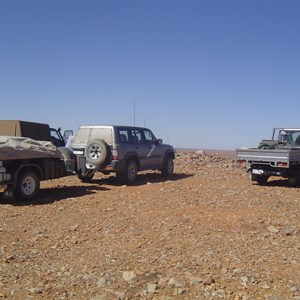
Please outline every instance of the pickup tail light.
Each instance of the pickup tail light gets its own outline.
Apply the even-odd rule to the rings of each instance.
[[[240,164],[245,164],[246,162],[246,160],[238,160],[237,162]]]
[[[286,162],[278,162],[278,164],[276,164],[280,167],[288,167],[288,163]]]

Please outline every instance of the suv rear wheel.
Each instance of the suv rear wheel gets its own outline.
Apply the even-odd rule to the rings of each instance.
[[[125,182],[125,183],[130,184],[134,183],[137,177],[138,168],[135,160],[129,160],[126,165],[125,172],[119,172],[116,174],[117,178],[118,179]]]
[[[95,165],[100,165],[104,163],[107,159],[109,154],[109,149],[108,145],[104,141],[96,139],[95,139],[88,142],[85,149],[86,157],[87,162],[88,162]]]
[[[93,171],[89,171],[84,174],[78,174],[78,178],[84,183],[88,183],[91,182],[94,176],[94,172]]]

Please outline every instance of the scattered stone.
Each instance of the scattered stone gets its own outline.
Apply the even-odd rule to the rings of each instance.
[[[157,284],[149,283],[147,285],[147,292],[150,293],[154,293],[155,292],[157,288]]]
[[[215,283],[215,281],[213,277],[211,276],[208,277],[203,280],[203,284],[206,285],[213,285],[211,284]]]
[[[295,231],[293,228],[286,227],[288,228],[283,228],[282,230],[282,234],[288,236],[293,235]]]
[[[269,232],[273,233],[274,234],[279,232],[279,229],[275,228],[277,227],[272,226],[268,226],[268,228],[267,228]]]
[[[185,285],[185,283],[181,280],[178,278],[173,277],[169,280],[168,285],[173,286],[177,288],[184,287]]]
[[[107,282],[105,277],[101,277],[97,282],[97,287],[101,287],[105,286]]]
[[[122,274],[124,280],[127,281],[132,281],[135,277],[136,279],[136,275],[134,271],[127,271],[123,272],[123,276]]]

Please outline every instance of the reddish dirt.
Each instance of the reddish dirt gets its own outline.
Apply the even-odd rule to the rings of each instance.
[[[236,166],[232,158],[220,154],[180,153],[176,158],[175,175],[169,179],[163,179],[159,172],[142,172],[134,186],[119,185],[114,175],[106,176],[99,173],[91,183],[81,183],[75,175],[43,183],[38,199],[28,202],[1,203],[0,248],[1,267],[0,272],[0,298],[7,299],[211,299],[267,299],[271,300],[300,299],[300,246],[299,235],[300,189],[288,187],[286,180],[273,179],[263,187],[251,182],[245,168]]]

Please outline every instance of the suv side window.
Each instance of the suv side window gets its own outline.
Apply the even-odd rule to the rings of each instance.
[[[119,141],[122,143],[129,143],[130,141],[129,135],[127,130],[123,129],[125,130],[119,129],[121,130],[118,130],[119,137]]]
[[[145,140],[146,143],[153,144],[155,140],[155,138],[153,134],[150,130],[144,130],[144,134]]]
[[[132,138],[132,142],[135,143],[143,143],[142,134],[141,130],[133,129],[131,131]]]

